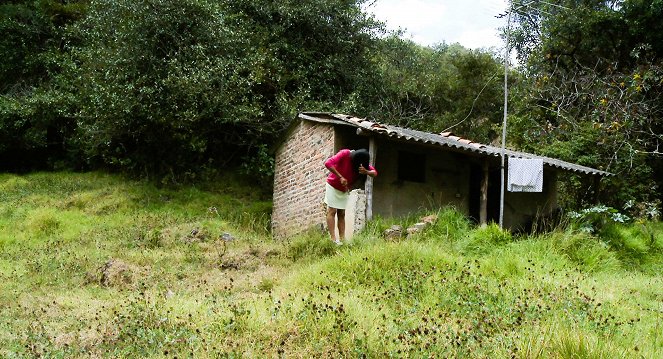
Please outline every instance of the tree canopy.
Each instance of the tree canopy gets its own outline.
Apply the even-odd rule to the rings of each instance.
[[[491,142],[497,135],[496,127],[501,123],[502,103],[502,81],[503,67],[488,50],[469,50],[457,44],[440,44],[431,48],[418,45],[408,40],[393,36],[381,40],[372,58],[378,77],[369,82],[371,89],[363,92],[362,105],[358,112],[399,125],[432,132],[453,131],[479,142]]]
[[[26,164],[31,157],[47,162],[39,153],[53,154],[53,160],[65,160],[78,166],[102,166],[146,174],[192,174],[204,167],[220,167],[238,161],[260,145],[271,141],[299,108],[336,108],[349,99],[368,70],[368,56],[376,41],[381,26],[360,11],[361,1],[259,1],[253,2],[190,0],[115,0],[65,1],[45,0],[40,2],[22,1],[1,5],[3,33],[12,34],[0,43],[0,50],[9,59],[0,70],[3,80],[0,124],[3,136],[1,154],[9,160],[2,164],[10,168]],[[54,155],[50,148],[57,143],[64,150]]]
[[[560,1],[553,4],[542,2],[522,7],[516,18],[517,26],[513,34],[526,79],[519,93],[520,101],[515,121],[514,141],[521,147],[613,172],[618,176],[608,178],[602,201],[619,207],[630,201],[660,203],[663,172],[663,124],[660,119],[663,112],[663,72],[661,67],[663,52],[662,24],[659,20],[663,12],[663,1],[657,0],[599,1],[595,0]],[[576,182],[575,200],[582,202],[586,183],[579,187]]]

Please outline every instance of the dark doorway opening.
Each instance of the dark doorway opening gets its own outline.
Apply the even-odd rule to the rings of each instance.
[[[470,171],[470,185],[469,208],[469,213],[471,220],[475,223],[479,223],[480,218],[481,198],[481,183],[484,175],[482,166],[478,164],[472,164]],[[487,222],[499,222],[500,185],[500,173],[499,169],[491,169],[489,171],[488,193],[487,200]]]

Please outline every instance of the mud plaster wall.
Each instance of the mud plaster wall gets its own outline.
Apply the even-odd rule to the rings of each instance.
[[[334,129],[332,125],[315,123],[308,121],[301,121],[290,130],[281,146],[277,151],[275,157],[274,194],[273,201],[272,232],[275,237],[280,238],[304,231],[310,228],[323,226],[325,222],[325,210],[323,204],[327,171],[324,166],[324,161],[334,154]]]
[[[377,147],[376,166],[380,175],[374,180],[373,213],[385,217],[403,216],[421,210],[439,208],[451,205],[461,212],[467,214],[469,210],[470,170],[469,161],[461,154],[431,149],[423,146],[415,146],[381,139],[377,141]],[[398,162],[399,150],[425,156],[425,182],[422,183],[398,180]]]

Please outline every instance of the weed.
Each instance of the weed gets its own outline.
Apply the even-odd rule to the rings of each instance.
[[[463,215],[453,208],[448,207],[441,210],[436,213],[438,219],[437,220],[429,231],[433,240],[449,240],[453,242],[459,241],[465,237],[471,228],[470,223],[466,216]]]
[[[382,238],[383,230],[396,223],[406,227],[418,221],[422,214],[396,219],[376,219],[348,245],[336,247],[323,232],[313,231],[282,241],[274,241],[268,234],[270,204],[252,188],[230,175],[206,186],[160,188],[149,183],[131,181],[105,174],[37,173],[24,176],[0,175],[0,353],[0,357],[173,357],[229,358],[238,357],[353,357],[550,358],[661,357],[663,228],[659,222],[608,223],[592,234],[558,225],[551,233],[515,237],[495,226],[473,227],[462,214],[448,207],[435,213],[439,219],[416,237],[389,243]]]
[[[477,228],[470,232],[469,236],[462,239],[457,243],[457,247],[461,252],[474,253],[486,253],[493,249],[505,244],[513,240],[511,234],[507,231],[502,229],[495,223],[488,224],[489,225]]]
[[[328,235],[316,230],[312,230],[303,234],[295,236],[293,238],[286,240],[287,246],[287,255],[289,259],[296,261],[306,259],[311,260],[330,256],[337,252],[337,248],[334,243],[330,240]]]
[[[584,209],[578,212],[569,212],[568,216],[572,219],[572,223],[581,231],[589,233],[596,233],[601,231],[605,226],[617,223],[627,223],[632,219],[624,214],[620,213],[617,209],[603,205],[598,205],[593,207]]]
[[[275,284],[273,280],[268,278],[266,278],[261,280],[257,287],[260,291],[269,292],[274,288]]]

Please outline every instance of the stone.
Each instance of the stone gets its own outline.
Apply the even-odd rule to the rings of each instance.
[[[407,238],[409,238],[419,233],[423,232],[426,228],[430,226],[430,223],[426,222],[418,222],[413,225],[407,229]]]
[[[402,226],[398,225],[394,225],[384,231],[384,235],[385,239],[390,240],[396,240],[402,238],[403,234],[403,230]]]
[[[421,222],[431,224],[429,225],[435,224],[438,218],[438,216],[433,214],[433,215],[426,216],[421,218],[420,220]]]
[[[410,238],[416,235],[421,232],[421,229],[419,227],[413,226],[408,228],[407,229],[407,238]]]
[[[412,227],[409,228],[417,228],[417,230],[421,231],[427,228],[430,224],[425,222],[417,222],[419,223],[415,223]]]
[[[220,237],[223,241],[227,242],[235,240],[235,237],[231,234],[227,232],[224,232]]]

